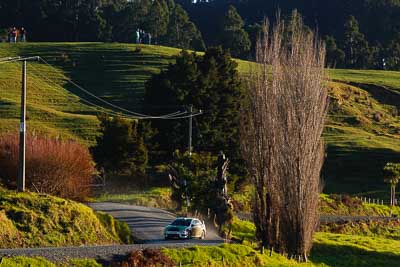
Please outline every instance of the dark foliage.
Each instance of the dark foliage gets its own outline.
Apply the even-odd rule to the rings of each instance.
[[[175,0],[187,10],[191,18],[198,26],[207,45],[217,45],[221,31],[218,26],[229,7],[233,5],[245,22],[247,31],[252,34],[250,25],[261,24],[264,19],[274,20],[279,8],[283,18],[290,16],[292,10],[296,9],[303,15],[305,22],[310,28],[318,29],[320,36],[330,36],[335,39],[339,50],[333,54],[337,62],[342,57],[340,50],[345,50],[345,42],[346,22],[353,15],[359,25],[359,32],[364,35],[364,42],[357,37],[359,49],[365,49],[367,43],[372,51],[372,55],[354,62],[351,55],[347,54],[344,56],[349,57],[344,65],[336,62],[336,66],[358,68],[399,69],[399,65],[391,62],[398,62],[398,49],[394,47],[400,32],[400,1],[376,0],[372,1],[360,0],[351,1],[345,0],[333,0],[329,1],[305,0],[294,1],[290,0],[274,0],[270,1],[260,0],[252,0],[246,1],[234,0],[195,1]],[[328,49],[328,61],[332,66],[332,56]],[[256,39],[251,38],[254,46]]]
[[[190,156],[189,153],[182,153],[175,151],[173,160],[169,166],[168,173],[171,180],[172,190],[172,198],[178,205],[179,209],[195,213],[199,213],[205,216],[215,216],[215,221],[219,226],[220,233],[223,227],[230,223],[233,219],[233,212],[227,190],[227,179],[229,182],[229,176],[226,171],[228,164],[224,165],[224,170],[222,175],[222,167],[220,157],[218,159],[209,153],[194,153]]]
[[[243,83],[238,74],[237,63],[232,60],[228,52],[218,48],[211,48],[202,56],[183,51],[176,59],[176,64],[172,64],[159,74],[153,75],[146,85],[145,103],[149,114],[166,114],[174,112],[178,109],[187,110],[191,104],[195,111],[202,110],[203,114],[193,119],[193,144],[194,150],[208,151],[215,154],[223,150],[231,161],[230,173],[238,174],[244,171],[240,169],[239,140],[238,134],[239,122],[239,113],[243,92]],[[170,156],[176,149],[185,150],[188,144],[188,120],[165,120],[155,121],[151,124],[157,131],[153,141],[159,144],[160,149],[167,152]]]
[[[361,199],[352,197],[349,195],[339,195],[333,194],[332,193],[331,198],[335,200],[335,203],[333,204],[336,207],[341,204],[342,204],[352,209],[356,209],[362,206],[362,202]]]
[[[189,153],[181,153],[177,150],[167,172],[174,177],[170,177],[174,180],[172,184],[172,198],[178,205],[181,210],[185,207],[189,211],[193,212],[197,211],[204,214],[207,214],[207,210],[212,207],[213,199],[209,197],[213,188],[213,183],[217,173],[215,167],[216,156],[214,157],[208,153],[199,153],[201,154],[193,153],[190,157]]]
[[[119,264],[116,266],[125,267],[144,267],[161,266],[170,267],[175,266],[175,264],[170,258],[163,254],[160,250],[150,249],[145,249],[143,250],[135,250],[129,253],[126,260],[123,261]]]
[[[250,40],[248,34],[244,29],[244,22],[238,13],[235,7],[230,6],[223,19],[221,27],[220,43],[225,49],[229,49],[233,57],[238,57],[245,58],[248,56],[251,46]]]
[[[100,116],[99,119],[101,123],[100,126],[101,135],[97,139],[97,145],[92,148],[92,153],[99,168],[104,168],[106,172],[110,172],[123,173],[127,172],[131,175],[142,176],[145,174],[145,169],[147,165],[147,150],[144,144],[143,136],[141,130],[137,121],[131,121],[117,117]]]
[[[176,47],[191,49],[204,49],[204,44],[200,33],[195,24],[191,22],[185,10],[171,0],[147,0],[135,1],[113,0],[93,0],[89,1],[69,0],[54,1],[40,0],[32,1],[18,0],[14,1],[8,0],[2,0],[0,4],[0,29],[8,28],[13,26],[26,28],[28,32],[28,40],[33,41],[105,41],[134,42],[137,29],[141,29],[151,34],[153,43],[163,44]]]

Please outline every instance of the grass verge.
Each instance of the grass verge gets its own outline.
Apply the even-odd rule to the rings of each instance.
[[[1,259],[0,263],[0,267],[54,267],[58,266],[59,267],[101,267],[102,265],[98,263],[93,259],[71,259],[65,263],[58,263],[57,265],[43,258],[39,257],[35,257],[33,258],[21,256],[17,256],[15,257],[5,257]]]
[[[35,247],[81,245],[111,244],[120,243],[119,239],[108,232],[97,217],[92,209],[82,204],[76,202],[47,195],[25,192],[27,193],[16,193],[8,190],[0,189],[0,229],[2,230],[0,244],[0,248],[21,247]]]

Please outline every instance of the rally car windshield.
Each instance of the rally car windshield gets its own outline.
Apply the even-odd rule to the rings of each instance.
[[[191,220],[187,219],[189,220],[182,219],[178,219],[174,221],[173,221],[171,225],[178,226],[189,226],[191,222]]]

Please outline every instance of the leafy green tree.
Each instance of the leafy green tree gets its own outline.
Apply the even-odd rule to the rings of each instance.
[[[234,57],[247,57],[250,50],[251,49],[251,45],[248,33],[244,29],[244,22],[238,13],[235,7],[229,6],[228,10],[223,19],[222,23],[221,40],[221,44],[225,49],[229,49],[231,53]]]
[[[42,8],[40,12],[44,19],[41,23],[43,27],[43,33],[38,33],[47,35],[46,41],[47,40],[51,39],[59,41],[95,41],[102,37],[103,31],[105,30],[106,22],[101,15],[101,8],[103,4],[101,0],[84,1],[76,0],[64,0],[60,1],[42,1]]]
[[[400,163],[392,163],[390,162],[385,165],[384,170],[385,173],[384,180],[386,183],[390,184],[391,192],[390,205],[392,206],[396,205],[395,200],[396,187],[400,180]]]
[[[348,66],[353,67],[362,68],[366,68],[370,65],[371,57],[371,53],[368,42],[365,38],[364,34],[360,33],[358,21],[356,20],[354,16],[350,16],[345,24],[344,41],[344,46],[346,57],[346,62]]]
[[[306,25],[304,23],[302,14],[296,9],[293,9],[291,13],[284,21],[286,26],[285,27],[283,37],[283,42],[286,44],[290,46],[292,41],[291,38],[292,38],[293,30],[296,29],[297,25],[302,25],[303,30],[307,33],[309,33],[313,31]]]
[[[117,0],[113,0],[110,4],[103,7],[103,16],[107,22],[108,27],[112,29],[112,41],[133,42],[135,39],[135,33],[138,28],[143,29],[148,25],[147,21],[146,21],[148,17],[153,4],[152,0],[131,1]]]
[[[225,201],[228,201],[227,192],[222,197],[220,191],[225,185],[217,179],[218,171],[217,172],[218,162],[217,158],[210,153],[194,153],[191,155],[187,152],[183,153],[175,151],[174,156],[169,166],[168,173],[171,181],[172,191],[172,199],[177,202],[180,210],[184,207],[193,212],[197,211],[205,215],[211,212],[215,214],[215,220],[219,225],[221,230],[223,226],[231,223],[233,216],[232,205],[224,205]]]
[[[99,116],[101,135],[97,139],[97,144],[92,149],[92,153],[96,162],[99,167],[103,167],[108,172],[126,173],[144,175],[148,159],[147,158],[147,150],[143,142],[143,138],[138,130],[138,122],[128,120],[118,117]]]
[[[386,50],[386,57],[384,57],[385,63],[385,67],[386,69],[395,70],[400,70],[400,35],[394,39],[390,42]]]
[[[150,33],[155,40],[156,43],[158,39],[162,35],[166,34],[169,20],[169,12],[167,3],[163,0],[155,0],[153,2],[146,20],[146,25],[143,25],[143,27],[146,31]]]
[[[178,150],[174,152],[173,159],[169,165],[169,169],[168,171],[171,178],[172,186],[172,199],[178,204],[179,209],[188,208],[189,211],[198,211],[204,214],[207,214],[207,210],[211,208],[212,200],[209,196],[213,181],[217,173],[215,167],[216,158],[209,153],[194,153],[190,156],[188,152],[181,152]]]
[[[329,35],[325,37],[326,53],[326,60],[329,67],[342,67],[345,59],[345,55],[344,51],[337,46],[336,41],[334,37]]]
[[[250,41],[251,43],[251,54],[253,58],[255,58],[255,54],[257,41],[258,41],[260,37],[261,39],[264,29],[262,25],[263,24],[255,23],[252,24],[248,25],[246,27],[246,32],[248,32]]]
[[[171,65],[159,74],[153,75],[146,85],[145,103],[149,112],[163,114],[169,113],[193,105],[195,110],[202,110],[204,114],[194,118],[194,134],[193,145],[196,150],[213,152],[224,151],[231,160],[231,173],[237,174],[244,171],[240,169],[241,163],[239,151],[239,112],[241,105],[244,85],[238,74],[236,62],[232,60],[228,52],[220,48],[212,48],[207,50],[203,56],[183,51],[176,59],[176,63]],[[177,149],[187,149],[188,120],[161,120],[151,123],[157,130],[154,140],[160,145],[160,149],[171,153]]]
[[[171,3],[171,7],[169,22],[168,26],[168,30],[162,41],[165,45],[187,49],[193,49],[199,51],[205,51],[205,45],[200,32],[194,23],[190,21],[188,16],[186,12],[180,5]]]

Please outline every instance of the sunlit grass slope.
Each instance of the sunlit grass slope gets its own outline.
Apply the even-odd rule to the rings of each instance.
[[[91,92],[115,104],[134,111],[140,111],[143,98],[144,84],[151,74],[155,73],[169,64],[180,50],[169,48],[153,46],[144,46],[140,48],[129,45],[90,43],[63,43],[59,44],[47,43],[17,44],[16,45],[0,44],[0,57],[13,56],[41,56],[56,69],[39,62],[28,62],[28,93],[27,97],[28,111],[28,129],[35,131],[40,131],[67,138],[77,138],[86,143],[93,143],[98,127],[98,122],[96,118],[96,110],[88,106],[85,100],[99,105],[99,101],[78,89],[66,80],[71,79]],[[0,64],[0,132],[17,130],[20,103],[21,63]],[[80,101],[79,97],[85,99]]]
[[[67,138],[73,138],[92,145],[97,134],[98,124],[95,111],[79,98],[98,104],[97,100],[68,83],[66,79],[71,79],[91,92],[111,102],[127,109],[140,112],[142,108],[145,81],[152,75],[168,65],[180,51],[179,49],[157,46],[126,44],[80,43],[28,43],[13,45],[0,43],[0,57],[21,55],[42,57],[56,68],[49,67],[42,63],[28,62],[28,130],[40,131]],[[400,122],[398,110],[400,106],[400,72],[352,70],[329,70],[330,82],[331,109],[324,136],[328,146],[327,160],[324,170],[325,188],[326,192],[368,192],[382,194],[385,187],[382,181],[381,169],[387,161],[400,161]],[[0,64],[0,131],[16,130],[18,126],[21,68],[20,64]],[[238,60],[240,73],[248,72],[251,64]]]
[[[0,248],[52,246],[90,245],[111,244],[121,243],[118,236],[107,229],[108,225],[101,222],[92,209],[82,204],[73,201],[42,194],[30,193],[17,193],[0,188]]]
[[[325,233],[317,233],[315,237],[315,242],[308,263],[298,263],[276,253],[269,255],[269,251],[263,254],[249,246],[243,245],[222,245],[218,247],[197,247],[178,249],[164,249],[163,252],[173,259],[178,264],[180,263],[185,266],[219,266],[223,265],[234,266],[310,266],[355,267],[373,267],[378,266],[397,267],[400,261],[400,241],[381,238],[368,237],[352,235],[345,235]]]

